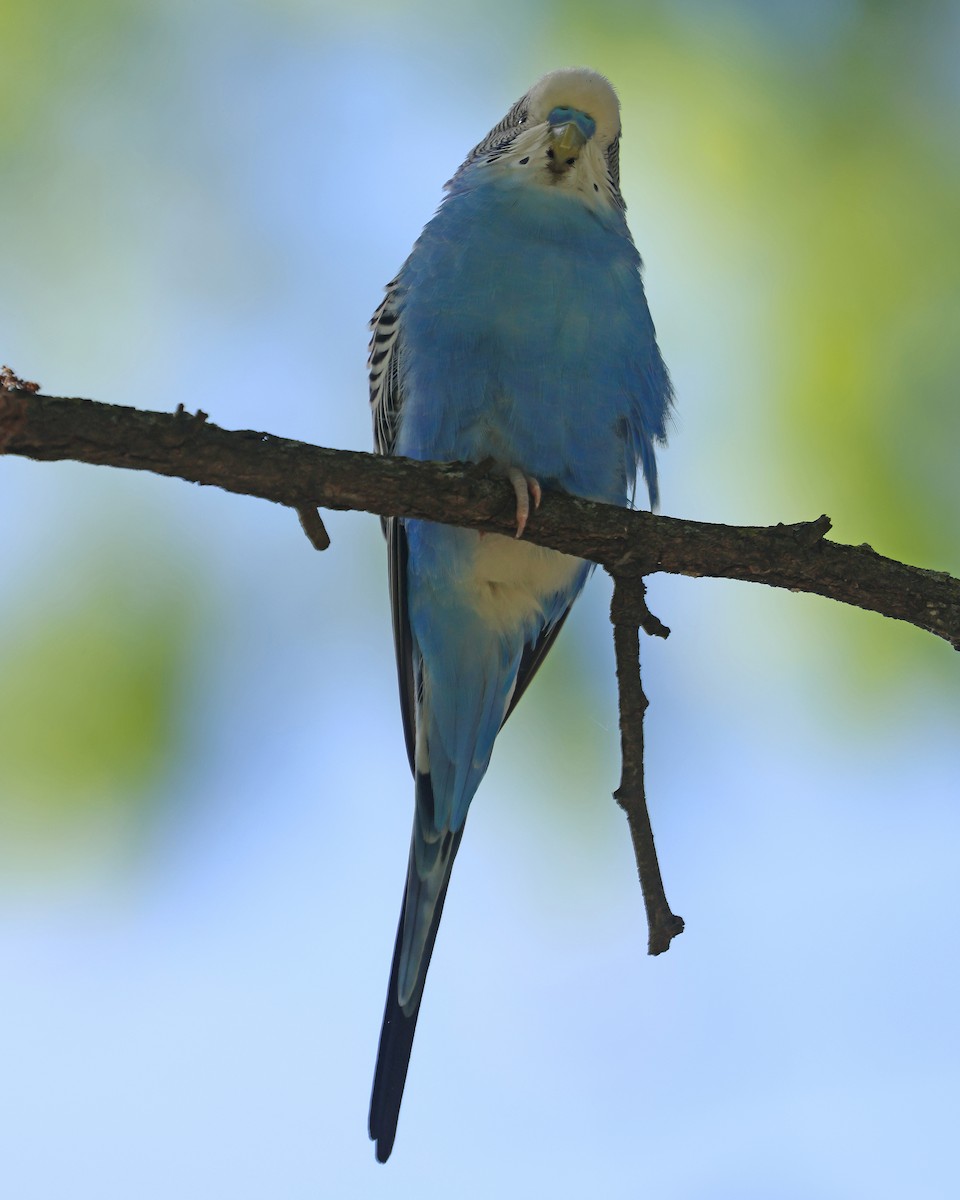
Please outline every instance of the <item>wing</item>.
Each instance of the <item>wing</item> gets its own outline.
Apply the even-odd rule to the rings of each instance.
[[[375,447],[378,453],[388,455],[394,453],[402,400],[399,378],[399,355],[398,338],[400,327],[398,276],[388,284],[384,298],[371,319],[371,337],[369,345],[368,362],[370,397]]]
[[[516,683],[501,726],[507,721],[538,670],[555,641],[569,614],[573,602],[571,601],[555,623],[542,632],[534,643],[528,643],[524,648],[520,661]]]
[[[398,305],[398,277],[387,285],[385,297],[372,318],[368,362],[371,409],[375,447],[378,453],[388,455],[394,453],[402,401],[399,373],[399,347],[400,317]],[[414,772],[415,716],[418,672],[415,668],[407,604],[406,580],[408,551],[406,535],[402,522],[396,518],[385,518],[380,521],[387,541],[390,594],[402,718],[410,769]]]
[[[419,665],[414,663],[413,644],[409,621],[407,599],[407,560],[408,556],[406,532],[399,518],[388,518],[384,523],[388,549],[389,579],[391,604],[401,710],[405,741],[411,773],[415,774],[416,706],[420,672]]]
[[[552,647],[564,624],[576,599],[593,570],[593,564],[586,561],[582,563],[580,572],[567,596],[567,603],[559,609],[558,615],[553,615],[534,641],[526,644],[522,653],[515,686],[501,726],[507,721]]]

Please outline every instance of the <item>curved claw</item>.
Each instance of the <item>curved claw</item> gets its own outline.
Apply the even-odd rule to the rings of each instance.
[[[542,496],[542,492],[539,482],[535,477],[527,475],[520,469],[516,467],[507,467],[505,473],[514,488],[517,502],[516,515],[517,524],[516,539],[521,538],[526,526],[530,513],[530,498],[532,497],[534,510],[539,508]]]

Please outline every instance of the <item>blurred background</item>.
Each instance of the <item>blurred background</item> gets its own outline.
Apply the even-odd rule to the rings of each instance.
[[[406,859],[412,800],[396,697],[383,548],[376,517],[330,513],[331,550],[315,554],[290,511],[157,477],[8,458],[0,461],[0,1182],[3,1196],[127,1198],[592,1195],[688,1200],[940,1198],[957,1192],[960,695],[956,654],[929,635],[818,599],[725,582],[654,577],[650,602],[673,636],[644,650],[649,787],[667,893],[688,927],[667,955],[651,960],[626,826],[611,797],[620,769],[607,579],[595,577],[546,668],[504,733],[470,819],[430,976],[394,1156],[379,1168],[366,1135],[367,1104]],[[622,185],[679,411],[660,475],[667,514],[757,525],[831,515],[838,539],[956,574],[960,428],[960,3],[880,2],[451,3],[0,0],[5,85],[0,108],[0,359],[50,392],[152,409],[203,408],[213,421],[350,449],[370,446],[364,363],[369,316],[465,153],[539,75],[559,65],[592,65],[616,82],[623,105]]]

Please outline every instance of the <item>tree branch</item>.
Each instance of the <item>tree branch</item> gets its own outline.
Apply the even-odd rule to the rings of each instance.
[[[650,954],[664,952],[684,925],[668,906],[657,860],[643,782],[643,714],[647,705],[639,670],[639,629],[660,637],[669,633],[645,606],[644,576],[658,572],[745,580],[818,595],[913,624],[960,648],[960,582],[945,573],[925,570],[886,558],[866,546],[854,547],[826,541],[830,519],[770,527],[734,527],[665,517],[546,492],[524,533],[526,540],[598,562],[615,578],[612,609],[620,696],[622,779],[615,796],[627,814],[648,918]],[[42,461],[71,460],[156,473],[283,504],[295,510],[312,545],[323,550],[330,543],[317,507],[435,520],[490,532],[515,534],[515,496],[511,485],[481,464],[439,464],[322,448],[254,431],[226,431],[208,422],[205,412],[156,413],[83,400],[43,396],[5,369],[0,374],[0,452]]]
[[[202,414],[164,413],[0,389],[0,452],[44,461],[69,460],[147,471],[276,502],[300,511],[317,507],[431,519],[491,532],[514,533],[515,498],[509,484],[474,464],[435,464],[350,451],[326,449],[260,432],[221,430]],[[750,581],[818,595],[913,624],[960,648],[960,582],[943,572],[922,569],[881,556],[866,545],[855,547],[827,541],[828,518],[792,525],[737,527],[674,518],[582,500],[557,492],[547,492],[523,535],[527,540],[596,561],[617,578],[635,578],[659,572]]]

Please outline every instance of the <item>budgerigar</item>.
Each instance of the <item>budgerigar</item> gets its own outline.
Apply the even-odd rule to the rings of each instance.
[[[452,868],[471,801],[488,766],[495,738],[552,644],[592,567],[584,561],[519,540],[531,508],[539,503],[541,485],[624,506],[631,502],[639,462],[654,506],[658,500],[654,444],[664,441],[672,392],[642,288],[640,259],[626,224],[619,184],[619,99],[605,77],[587,69],[561,69],[538,81],[466,158],[373,318],[369,368],[377,451],[425,460],[493,461],[517,491],[517,538],[482,534],[422,520],[385,521],[403,722],[415,790],[413,835],[374,1080],[369,1126],[380,1162],[391,1154],[422,993]]]

